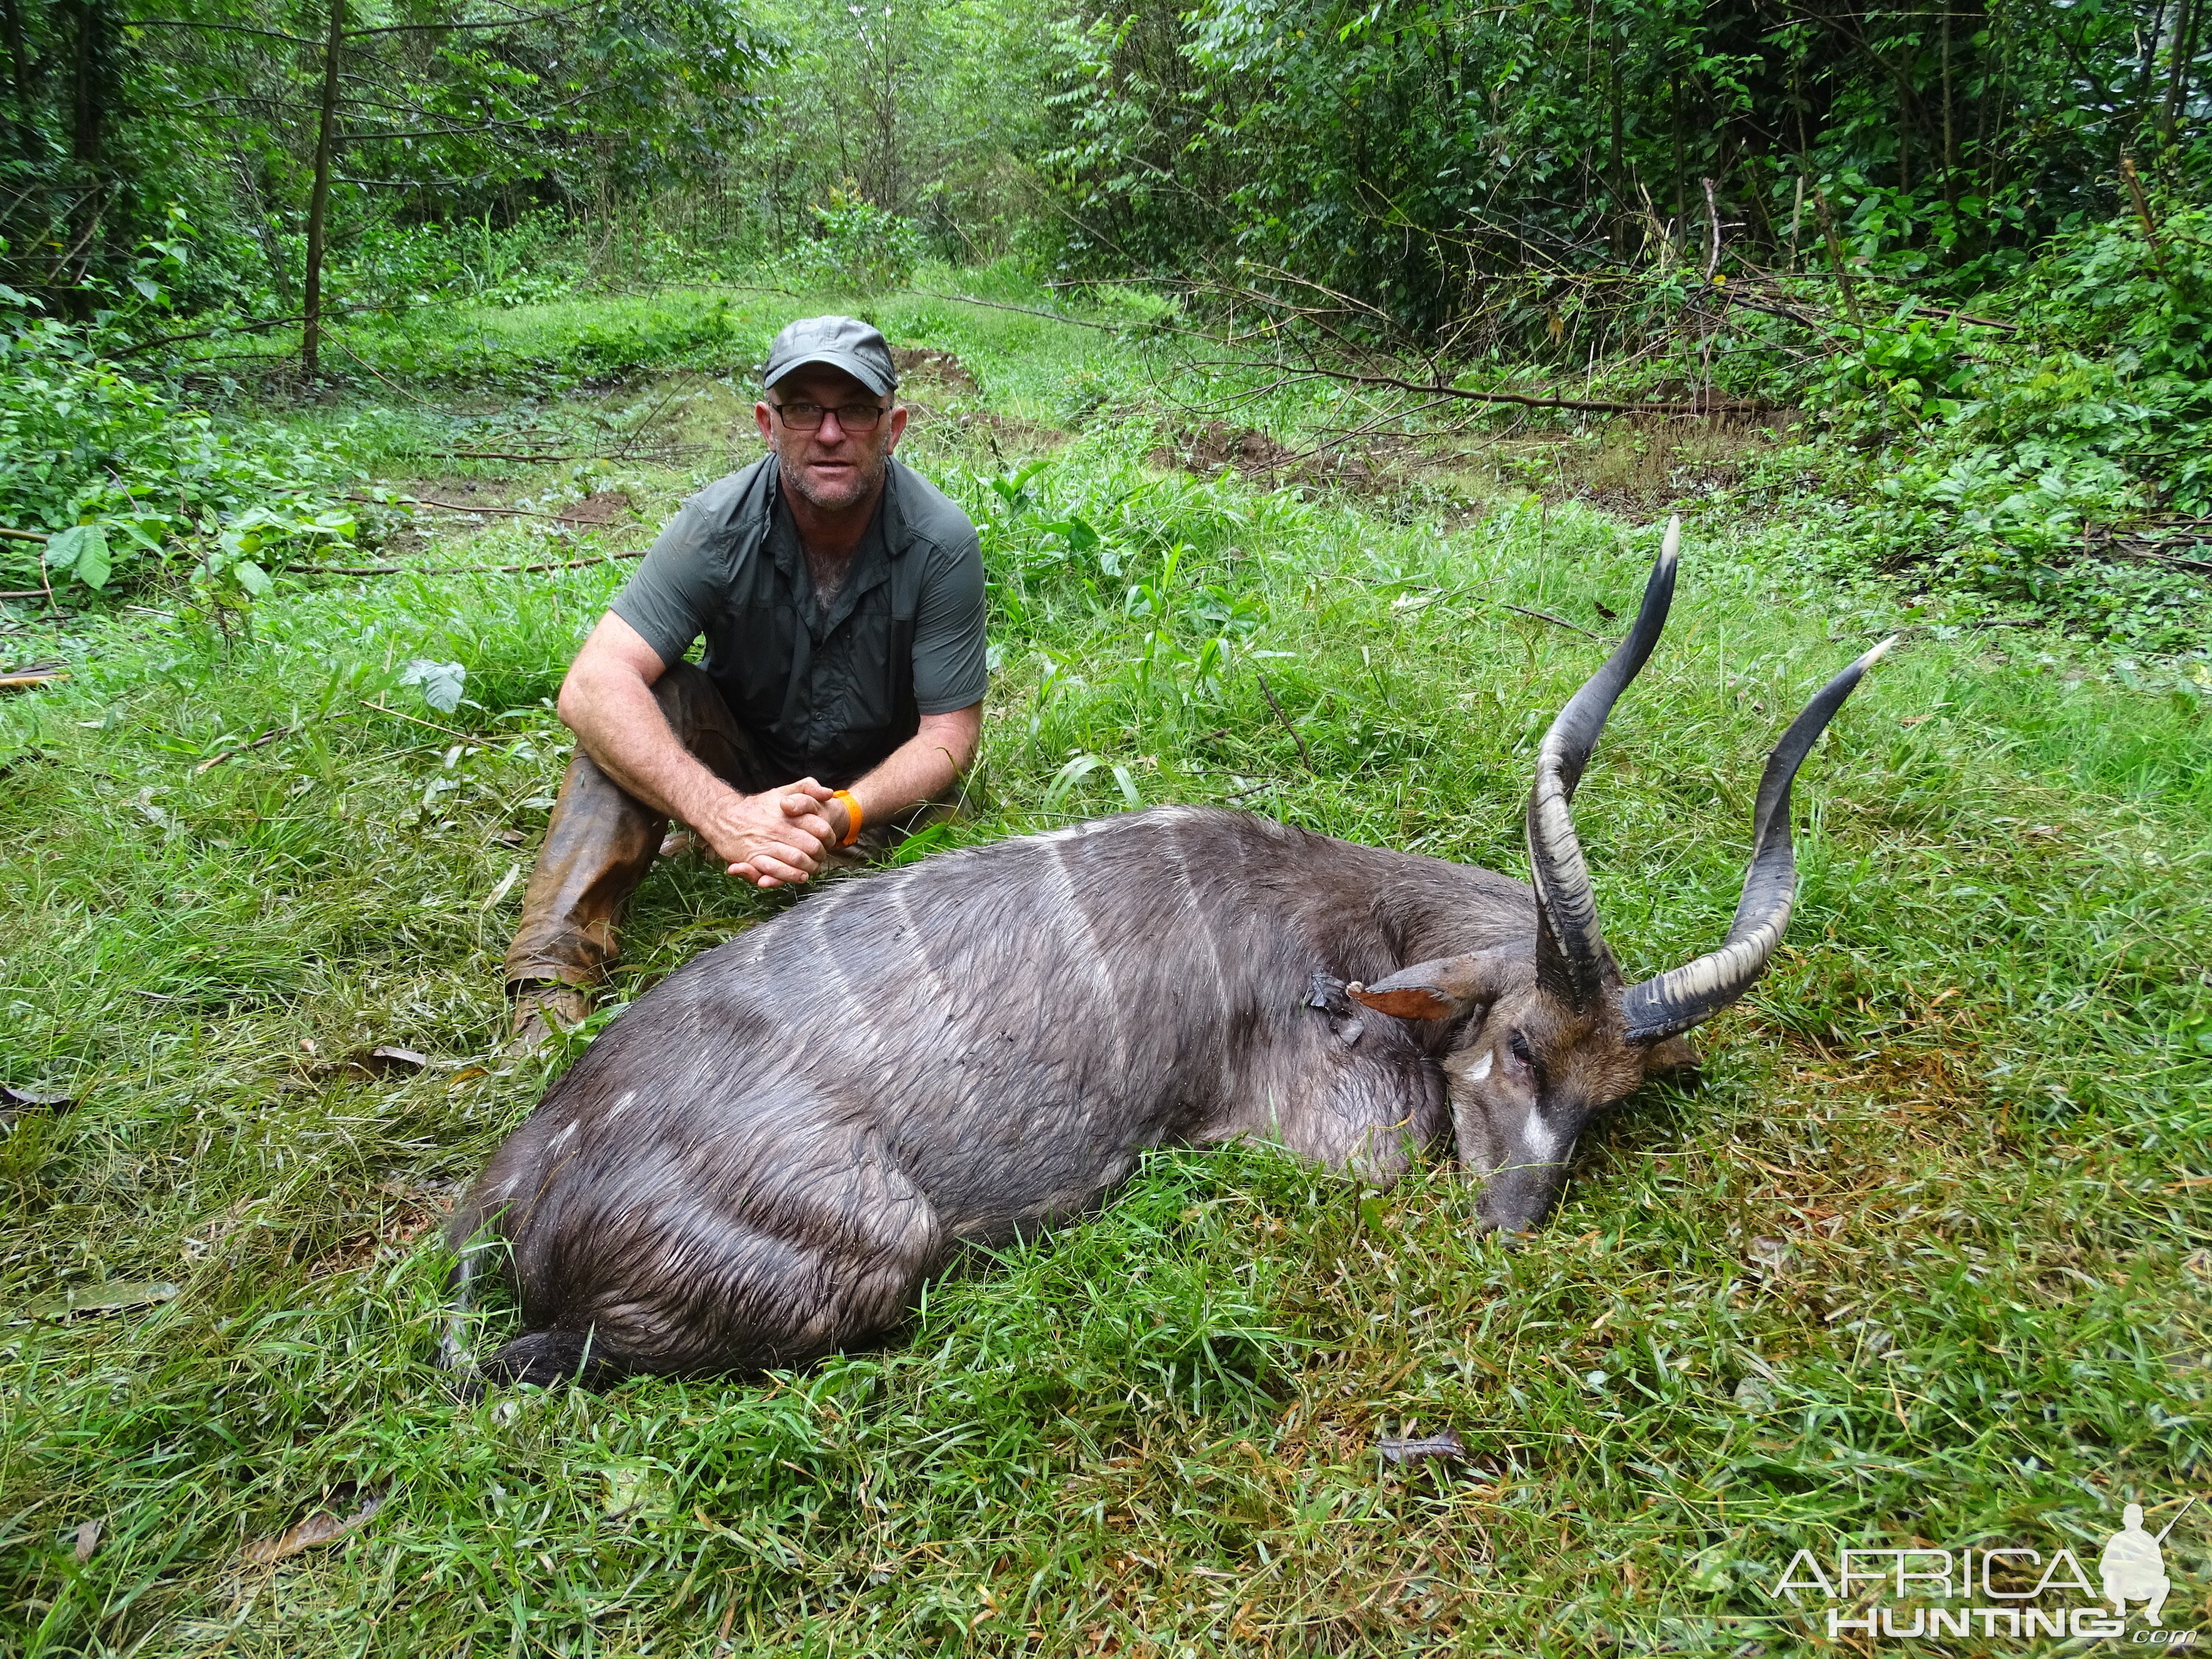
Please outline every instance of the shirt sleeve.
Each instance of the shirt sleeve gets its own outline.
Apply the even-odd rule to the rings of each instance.
[[[938,714],[965,708],[982,701],[988,688],[985,580],[978,539],[971,526],[943,556],[919,595],[912,653],[916,708],[922,714]]]
[[[719,492],[704,492],[686,501],[654,543],[634,575],[610,604],[609,609],[635,629],[666,666],[680,661],[707,626],[726,584],[708,549],[714,519],[728,508],[726,500],[709,508],[707,496]]]

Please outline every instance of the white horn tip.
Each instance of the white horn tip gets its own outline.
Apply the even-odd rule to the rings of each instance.
[[[1663,538],[1661,556],[1662,562],[1671,563],[1675,562],[1679,554],[1681,523],[1679,514],[1671,516]]]
[[[1902,641],[1904,635],[1900,633],[1893,635],[1883,640],[1862,655],[1854,665],[1863,672],[1881,659]]]

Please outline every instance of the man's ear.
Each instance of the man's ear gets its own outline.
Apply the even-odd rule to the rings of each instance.
[[[1432,959],[1404,969],[1369,988],[1355,983],[1346,986],[1347,995],[1366,1006],[1400,1018],[1410,1019],[1444,1019],[1494,1002],[1504,989],[1506,963],[1496,951]]]

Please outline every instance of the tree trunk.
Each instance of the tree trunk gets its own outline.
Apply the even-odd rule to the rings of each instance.
[[[2181,0],[2175,20],[2169,54],[2169,79],[2165,105],[2159,127],[2160,138],[2168,144],[2174,143],[2179,119],[2186,100],[2190,71],[2195,53],[2197,33],[2200,25],[2203,0]]]
[[[1955,207],[1959,194],[1956,183],[1958,162],[1954,112],[1953,52],[1953,25],[1952,9],[1959,0],[1943,0],[1941,39],[1942,137],[1944,198]]]
[[[1672,112],[1674,214],[1670,237],[1679,238],[1686,234],[1688,216],[1686,187],[1686,139],[1682,76],[1676,71],[1670,80],[1670,102]]]
[[[1986,56],[1977,58],[1981,72],[1976,84],[1978,88],[1975,100],[1974,141],[1978,173],[1976,182],[1979,192],[1986,198],[1994,194],[1994,164],[1991,149],[1993,137],[1991,118],[2000,90],[1998,75],[2002,62],[2001,41],[2003,19],[2001,9],[1993,10],[1988,0],[1984,0],[1982,16],[1990,27],[1983,52],[1996,47],[1998,68],[1992,68]]]
[[[2136,98],[2139,127],[2155,130],[2158,119],[2157,103],[2162,95],[2158,90],[2156,70],[2157,48],[2165,31],[2166,0],[2154,0],[2148,21],[2141,68],[2137,78]]]
[[[0,42],[9,53],[10,92],[15,108],[18,151],[26,161],[33,159],[33,72],[19,0],[0,0]]]
[[[304,280],[302,356],[303,373],[311,380],[318,375],[322,330],[322,271],[325,246],[325,226],[340,84],[341,57],[344,22],[344,0],[331,0],[324,76],[307,234]]]
[[[1849,319],[1856,329],[1863,331],[1864,323],[1844,248],[1824,193],[1817,183],[1813,185],[1814,201]]]
[[[76,0],[67,9],[72,27],[70,92],[71,181],[77,193],[69,210],[69,236],[55,272],[56,284],[64,289],[64,305],[73,317],[89,318],[92,311],[91,296],[85,288],[94,265],[106,207],[105,137],[112,91],[113,27],[103,0]]]
[[[1627,249],[1627,182],[1624,163],[1625,149],[1623,68],[1626,57],[1626,30],[1616,24],[1613,51],[1609,59],[1610,150],[1608,173],[1614,204],[1612,244],[1616,260],[1626,257]]]

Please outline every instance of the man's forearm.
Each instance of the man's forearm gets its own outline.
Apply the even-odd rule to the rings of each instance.
[[[902,809],[937,797],[956,782],[966,769],[974,754],[975,736],[963,721],[949,725],[946,729],[933,730],[933,721],[925,720],[923,728],[849,788],[861,805],[866,824],[879,823]]]
[[[686,749],[668,724],[650,687],[634,678],[611,673],[594,676],[576,690],[581,696],[563,696],[562,713],[588,756],[626,792],[656,810],[690,825],[702,822],[708,806],[735,792]]]

